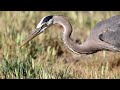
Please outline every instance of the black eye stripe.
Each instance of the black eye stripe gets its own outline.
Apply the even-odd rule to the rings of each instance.
[[[54,17],[52,16],[48,16],[44,18],[42,22],[43,23],[48,21]]]
[[[45,23],[40,27],[43,28],[47,26],[47,24]]]

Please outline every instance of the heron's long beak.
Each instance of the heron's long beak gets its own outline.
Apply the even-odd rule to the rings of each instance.
[[[24,41],[23,42],[20,46],[20,48],[25,45],[34,38],[42,32],[41,28],[39,28],[35,29],[35,30],[32,34],[28,36],[28,38]]]

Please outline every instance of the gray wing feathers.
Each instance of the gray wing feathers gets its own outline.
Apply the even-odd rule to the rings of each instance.
[[[120,48],[120,27],[116,27],[116,28],[113,29],[113,28],[110,29],[100,35],[99,36],[100,40],[104,41],[105,42],[115,46],[119,48]]]
[[[106,31],[99,35],[99,38],[103,41],[112,45],[117,46],[115,47],[120,48],[120,16],[115,16],[117,17],[112,17],[112,18],[107,20],[108,22],[108,27]]]

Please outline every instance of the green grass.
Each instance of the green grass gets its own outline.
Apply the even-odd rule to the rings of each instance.
[[[19,46],[22,42],[35,28],[42,17],[53,14],[60,15],[58,14],[67,16],[71,23],[74,29],[72,34],[72,38],[75,40],[79,40],[83,43],[89,35],[92,29],[96,24],[98,22],[107,18],[111,17],[111,16],[120,14],[120,12],[116,11],[81,11],[77,12],[73,11],[66,12],[62,11],[12,11],[1,11],[0,14],[0,47],[0,78],[3,79],[57,79],[108,79],[110,78],[115,79],[120,78],[120,57],[119,53],[104,51],[98,52],[92,55],[76,55],[70,51],[67,47],[65,47],[61,38],[61,34],[62,30],[61,26],[57,25],[51,27],[45,32],[35,38],[24,47],[20,49],[19,50]]]

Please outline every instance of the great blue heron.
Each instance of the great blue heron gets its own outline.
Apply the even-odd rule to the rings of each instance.
[[[91,32],[90,36],[88,37],[86,41],[79,45],[79,44],[74,42],[70,37],[72,32],[72,27],[70,23],[65,16],[59,15],[49,15],[51,16],[47,16],[43,18],[42,19],[37,26],[34,32],[22,43],[21,47],[23,46],[35,37],[44,31],[47,30],[48,27],[54,24],[58,24],[62,25],[64,29],[63,36],[63,41],[66,46],[72,51],[75,53],[80,54],[92,54],[97,52],[98,51],[104,50],[109,51],[114,51],[119,52],[120,50],[120,17],[119,15],[115,16],[112,16],[112,17],[105,20],[101,21],[98,23],[97,24]]]

